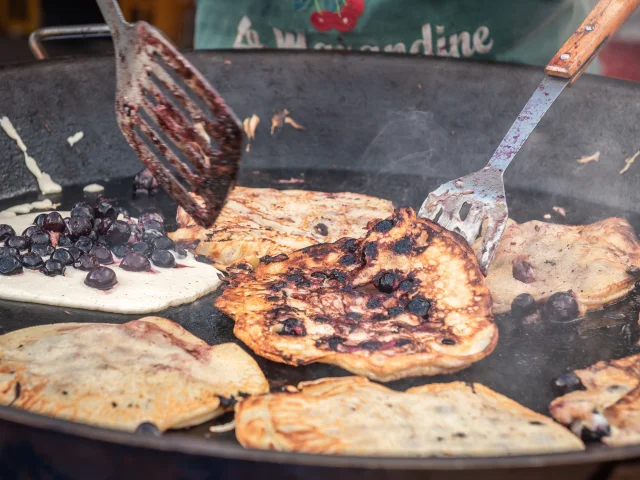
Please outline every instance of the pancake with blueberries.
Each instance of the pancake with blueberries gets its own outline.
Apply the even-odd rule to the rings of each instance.
[[[559,422],[566,425],[586,440],[600,440],[608,445],[616,446],[636,444],[640,444],[640,353],[619,359],[599,362],[587,368],[563,375],[556,380],[556,384],[569,392],[555,399],[549,407],[550,414]]]
[[[535,309],[535,302],[546,302],[552,300],[545,310],[553,310],[550,315],[556,316],[558,310],[572,313],[573,319],[621,299],[633,289],[640,272],[640,245],[632,227],[625,219],[612,217],[592,224],[571,226],[532,221],[520,224],[510,220],[506,228],[488,272],[487,283],[493,298],[493,312],[497,314],[509,311],[516,297],[521,296],[516,303],[523,299],[530,298],[530,308]],[[525,306],[517,304],[517,308],[526,310]]]
[[[271,360],[296,365],[318,362],[338,365],[351,372],[382,381],[389,381],[405,377],[451,373],[465,368],[489,354],[497,344],[498,334],[491,312],[491,298],[473,252],[461,237],[425,219],[417,218],[413,209],[404,208],[385,220],[371,222],[367,233],[359,239],[344,238],[336,242],[316,245],[288,254],[263,257],[255,269],[247,263],[241,263],[230,269],[229,285],[214,304],[236,321],[234,333],[256,353]]]
[[[234,343],[210,346],[175,323],[160,317],[147,317],[120,325],[97,323],[68,323],[30,327],[0,336],[0,403],[40,414],[103,427],[129,431],[134,431],[142,424],[152,423],[159,432],[196,425],[218,416],[231,409],[236,400],[248,395],[266,393],[270,387],[255,360]]]
[[[268,255],[274,256],[281,253],[288,253],[317,243],[334,242],[343,237],[358,237],[365,233],[367,224],[372,219],[386,217],[394,211],[390,201],[364,195],[345,192],[335,193],[295,190],[280,191],[275,189],[236,187],[231,193],[214,226],[209,229],[202,228],[179,206],[177,216],[179,230],[169,235],[174,241],[195,244],[195,253],[203,255],[220,267],[243,260],[257,265],[258,258]]]

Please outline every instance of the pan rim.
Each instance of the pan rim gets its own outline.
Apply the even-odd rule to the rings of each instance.
[[[119,446],[141,448],[159,452],[178,453],[219,459],[312,467],[373,469],[430,471],[445,470],[477,470],[550,467],[594,464],[606,462],[632,460],[640,457],[640,444],[621,447],[598,447],[576,452],[564,452],[545,454],[482,457],[384,457],[328,455],[251,449],[247,449],[239,445],[218,442],[213,439],[202,439],[185,436],[164,436],[158,437],[142,436],[127,432],[93,426],[47,416],[7,406],[0,406],[0,420],[14,423],[24,426]]]

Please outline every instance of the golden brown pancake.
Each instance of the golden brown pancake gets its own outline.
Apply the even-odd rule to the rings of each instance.
[[[537,301],[544,301],[554,293],[571,291],[577,300],[580,315],[621,299],[634,288],[640,263],[640,248],[632,227],[623,218],[609,218],[589,225],[569,226],[535,221],[519,224],[510,220],[501,240],[495,256],[490,266],[486,281],[493,298],[493,310],[495,314],[509,311],[513,300],[518,294],[530,293]]]
[[[220,266],[231,264],[246,259],[256,266],[258,257],[290,252],[318,243],[333,242],[343,237],[358,237],[365,233],[368,221],[377,218],[384,218],[392,214],[393,207],[390,201],[354,193],[326,193],[313,191],[264,189],[236,187],[231,193],[220,215],[211,229],[205,229],[197,225],[179,206],[177,216],[179,229],[169,235],[173,240],[188,243],[198,242],[194,253],[204,255]]]
[[[416,218],[415,212],[409,208],[397,210],[393,216],[385,220],[371,222],[368,232],[360,239],[342,239],[336,242],[311,246],[292,253],[263,258],[255,269],[244,262],[231,269],[230,284],[216,301],[216,307],[236,320],[234,333],[257,354],[271,360],[296,365],[318,362],[338,365],[351,372],[382,381],[421,375],[433,375],[458,371],[483,358],[491,352],[497,343],[498,333],[491,314],[491,299],[473,252],[461,237],[425,219]]]
[[[551,415],[558,421],[570,427],[577,435],[586,434],[592,437],[602,437],[602,441],[609,445],[624,445],[640,443],[640,353],[617,360],[599,362],[585,369],[573,371],[586,389],[569,393],[554,400],[549,407]]]
[[[536,413],[480,384],[467,384],[460,382],[427,385],[410,389],[404,393],[394,391],[360,377],[330,378],[300,384],[300,393],[281,393],[252,397],[236,406],[236,437],[243,446],[250,448],[325,454],[399,456],[489,456],[552,453],[585,449],[583,443],[570,432],[549,418]]]
[[[232,343],[210,346],[175,323],[159,317],[147,317],[121,325],[92,323],[68,323],[30,327],[0,336],[0,403],[44,415],[115,429],[133,431],[142,423],[151,422],[161,430],[187,427],[201,423],[224,413],[235,398],[245,394],[257,394],[269,391],[267,381],[255,361],[237,345]]]

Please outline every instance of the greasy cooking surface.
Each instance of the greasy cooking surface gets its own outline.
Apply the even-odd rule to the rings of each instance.
[[[214,304],[236,321],[234,333],[255,352],[272,360],[298,366],[318,362],[338,365],[353,373],[380,381],[387,381],[414,376],[456,372],[483,358],[493,350],[498,338],[491,311],[491,298],[473,252],[462,238],[425,219],[417,219],[413,209],[403,207],[387,218],[370,222],[368,234],[360,239],[345,238],[336,242],[313,245],[292,253],[262,258],[255,270],[245,263],[229,268],[230,284]]]
[[[402,390],[422,384],[455,380],[477,381],[537,412],[546,413],[549,402],[556,397],[551,387],[553,378],[571,369],[586,367],[600,360],[616,358],[635,352],[635,343],[638,339],[637,324],[640,294],[634,290],[626,300],[601,312],[592,313],[584,320],[566,324],[546,324],[525,325],[504,315],[495,319],[500,333],[500,341],[492,354],[458,374],[396,381],[389,384],[391,388]],[[379,196],[417,207],[424,198],[425,192],[441,183],[445,178],[421,179],[415,176],[385,175],[385,181],[371,182],[380,177],[339,171],[287,171],[244,172],[239,183],[243,186],[284,188],[288,187],[330,191],[351,191]],[[576,223],[589,223],[612,216],[626,217],[638,232],[640,227],[640,216],[634,213],[573,200],[510,189],[507,193],[512,216],[519,222],[541,218],[557,204],[567,210],[567,219]],[[122,323],[138,317],[95,312],[88,316],[81,310],[67,310],[10,302],[0,302],[0,331],[4,333],[29,325],[52,323],[86,321]],[[193,334],[212,344],[234,341],[232,320],[213,308],[213,294],[180,309],[172,308],[158,314],[178,322]],[[328,376],[340,376],[348,374],[338,367],[318,364],[301,367],[288,366],[256,358],[273,388]],[[128,179],[117,184],[106,182],[106,197],[117,197],[121,205],[129,208],[150,205],[148,200],[130,200],[130,183]],[[205,434],[214,436],[216,441],[236,443],[233,433],[218,435],[209,434],[206,425],[182,432],[172,432],[167,435],[190,435],[201,439]],[[67,208],[82,197],[81,187],[65,190],[62,208]],[[169,220],[176,207],[161,193],[153,202],[162,207]],[[36,199],[32,196],[1,203],[0,208]],[[305,183],[283,184],[278,180],[299,178]],[[407,185],[419,185],[420,188],[407,189]],[[564,221],[559,216],[552,221]],[[603,324],[609,328],[597,328]]]

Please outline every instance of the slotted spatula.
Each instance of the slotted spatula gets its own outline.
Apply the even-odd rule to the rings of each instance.
[[[477,255],[481,269],[485,276],[507,223],[508,213],[503,180],[503,174],[538,123],[565,87],[576,81],[593,59],[606,40],[617,30],[638,6],[640,0],[600,0],[598,4],[545,68],[546,76],[523,109],[489,161],[483,169],[442,185],[426,198],[418,215],[433,220],[445,228],[460,233],[472,247],[482,229],[482,239]]]
[[[207,227],[213,224],[223,206],[230,189],[234,186],[242,150],[242,130],[239,121],[217,92],[200,73],[187,61],[161,32],[145,22],[126,23],[116,0],[96,0],[111,31],[115,50],[117,75],[116,96],[116,114],[118,123],[127,141],[160,184],[186,211],[200,225]],[[203,198],[203,205],[188,194],[190,190]],[[176,171],[178,179],[160,159],[165,159]],[[181,157],[192,163],[193,171]]]

